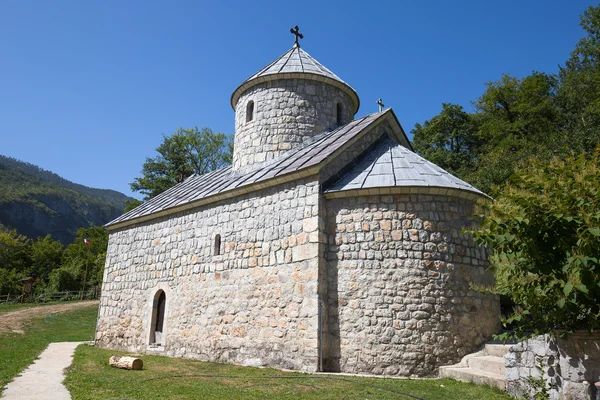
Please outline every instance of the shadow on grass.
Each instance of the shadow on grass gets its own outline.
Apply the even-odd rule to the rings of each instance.
[[[284,398],[303,399],[397,399],[462,400],[477,399],[504,400],[511,399],[508,395],[496,389],[446,379],[422,380],[355,377],[328,375],[315,375],[281,371],[270,368],[257,368],[158,356],[141,356],[144,362],[144,369],[140,371],[121,370],[108,366],[108,359],[113,355],[124,355],[128,353],[95,348],[91,346],[80,346],[76,351],[74,363],[67,376],[65,382],[74,399],[170,399],[280,399]]]

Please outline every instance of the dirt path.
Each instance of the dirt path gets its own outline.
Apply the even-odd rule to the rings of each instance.
[[[24,308],[20,310],[3,313],[0,313],[0,334],[5,332],[24,333],[23,326],[30,320],[36,317],[41,317],[50,314],[57,314],[72,310],[74,309],[98,304],[98,300],[90,300],[81,302],[71,303],[50,305],[28,308]]]

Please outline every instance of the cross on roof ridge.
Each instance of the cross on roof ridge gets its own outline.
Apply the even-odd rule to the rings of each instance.
[[[294,26],[296,27],[290,29],[290,32],[295,35],[295,39],[294,46],[299,47],[300,47],[299,41],[299,37],[301,39],[303,39],[303,34],[300,34],[298,25]]]

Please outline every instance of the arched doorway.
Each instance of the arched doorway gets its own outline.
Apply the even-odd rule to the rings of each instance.
[[[166,295],[163,290],[159,290],[155,295],[153,304],[152,317],[151,327],[150,344],[153,345],[160,346],[164,344],[164,322],[166,299]]]

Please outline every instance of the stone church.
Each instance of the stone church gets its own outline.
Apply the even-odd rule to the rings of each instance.
[[[307,371],[333,371],[403,376],[432,376],[440,365],[457,363],[462,356],[476,349],[499,330],[499,299],[473,289],[493,282],[487,267],[487,256],[462,229],[471,226],[475,203],[486,195],[416,154],[392,108],[356,118],[360,100],[355,90],[301,48],[297,39],[292,48],[242,83],[231,95],[231,105],[235,111],[235,145],[232,166],[200,176],[194,175],[106,225],[110,233],[95,342],[100,347],[255,366],[266,366]]]

